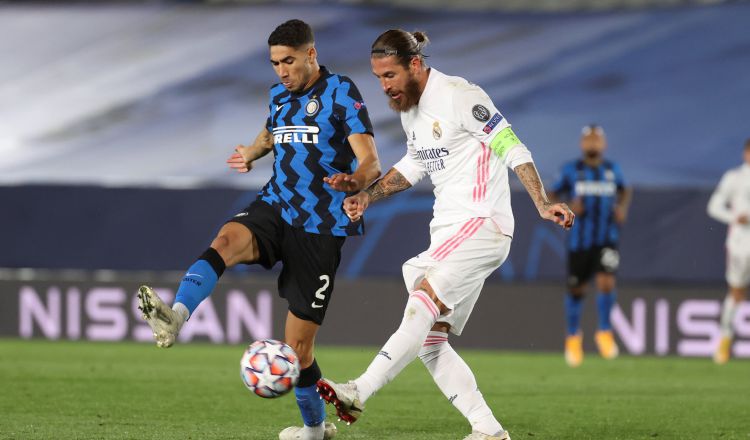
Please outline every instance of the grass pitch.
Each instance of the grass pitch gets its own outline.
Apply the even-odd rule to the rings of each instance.
[[[246,391],[240,380],[238,362],[244,347],[182,344],[165,351],[147,344],[0,340],[0,439],[276,439],[280,429],[300,422],[292,394],[273,400],[263,400]],[[750,361],[733,361],[719,368],[706,359],[624,357],[607,363],[590,353],[579,369],[566,368],[561,354],[532,354],[459,350],[477,376],[480,388],[496,415],[515,440],[564,439],[750,439]],[[368,401],[364,416],[354,426],[339,425],[338,439],[460,440],[470,431],[469,425],[441,394],[419,361],[413,363],[393,382]],[[316,353],[325,375],[336,380],[348,379],[363,371],[377,350],[371,348],[322,348]],[[329,419],[335,420],[329,405]]]

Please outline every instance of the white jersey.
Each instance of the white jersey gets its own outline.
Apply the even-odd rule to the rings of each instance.
[[[532,161],[530,154],[523,144],[517,143],[508,148],[501,157],[490,149],[490,142],[503,130],[512,135],[509,124],[482,89],[460,77],[448,76],[432,68],[418,105],[406,112],[401,112],[401,121],[407,137],[407,153],[394,167],[413,185],[429,174],[434,187],[435,200],[431,227],[460,223],[472,218],[491,218],[505,235],[512,236],[514,229],[514,220],[511,208],[507,167],[514,168],[520,164]]]
[[[735,255],[750,255],[750,224],[743,225],[737,222],[738,217],[742,215],[750,217],[750,165],[744,164],[739,167],[726,172],[711,197],[708,206],[708,213],[714,218],[729,225],[729,229],[726,243],[728,252]]]

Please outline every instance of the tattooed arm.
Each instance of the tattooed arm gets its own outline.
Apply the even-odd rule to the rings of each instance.
[[[566,229],[572,227],[575,216],[565,203],[554,203],[549,200],[544,189],[541,179],[533,162],[527,162],[515,167],[514,170],[520,180],[526,189],[542,218],[552,221]]]
[[[353,221],[359,220],[370,203],[380,200],[407,189],[413,185],[395,168],[391,168],[382,179],[378,180],[365,190],[352,196],[348,197],[344,200],[344,210],[347,215]]]

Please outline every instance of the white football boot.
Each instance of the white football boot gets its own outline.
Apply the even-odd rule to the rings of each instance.
[[[304,427],[289,427],[279,432],[279,440],[300,440],[304,439]],[[321,440],[328,440],[333,438],[337,433],[337,428],[333,423],[325,422],[324,434]]]
[[[151,328],[158,347],[163,348],[167,348],[173,345],[180,330],[186,319],[177,312],[168,307],[150,287],[144,285],[140,287],[137,296],[139,304],[138,309],[142,311],[142,318],[148,323]]]
[[[317,390],[321,397],[328,403],[332,403],[335,407],[339,418],[348,424],[354,423],[361,415],[364,409],[364,405],[359,401],[359,394],[355,384],[352,381],[345,384],[338,384],[322,377],[317,383]]]
[[[463,439],[466,440],[511,440],[508,431],[504,431],[496,436],[492,436],[485,434],[477,432],[473,432],[468,436]]]

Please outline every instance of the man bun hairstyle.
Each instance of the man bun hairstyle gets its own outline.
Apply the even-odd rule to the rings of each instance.
[[[424,63],[424,58],[428,56],[423,53],[423,48],[429,44],[429,40],[425,32],[420,31],[416,31],[412,33],[399,29],[392,29],[385,32],[378,37],[372,45],[371,52],[371,57],[380,58],[390,56],[397,57],[399,64],[408,69],[411,59],[416,56]]]
[[[314,43],[314,37],[313,32],[310,26],[302,20],[294,19],[285,22],[278,26],[270,35],[268,39],[268,47],[277,45],[298,48],[304,45]]]

